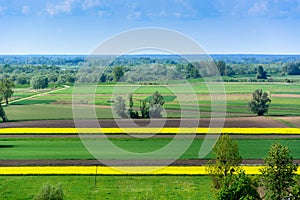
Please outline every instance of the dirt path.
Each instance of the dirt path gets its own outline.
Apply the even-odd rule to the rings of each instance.
[[[54,90],[53,90],[46,92],[41,93],[27,97],[21,98],[11,101],[9,101],[9,104],[17,102],[24,100],[25,100],[33,98],[47,94],[51,94],[51,93],[66,89],[70,87],[71,86],[66,85],[62,85],[65,87],[61,88],[58,89]]]

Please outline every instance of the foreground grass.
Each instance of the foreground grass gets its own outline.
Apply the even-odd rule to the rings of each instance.
[[[47,183],[54,184],[61,183],[65,195],[65,199],[75,200],[96,199],[180,199],[203,200],[214,200],[214,195],[210,185],[210,181],[209,177],[203,176],[96,176],[96,188],[95,185],[95,176],[0,176],[0,193],[1,199],[12,199],[16,200],[33,199],[35,195],[39,190],[42,184]]]
[[[86,149],[79,138],[67,138],[63,139],[47,138],[44,139],[30,138],[28,139],[0,139],[0,152],[1,150],[0,159],[3,160],[8,159],[12,160],[17,159],[95,159]],[[300,159],[300,152],[299,145],[300,139],[242,139],[237,140],[241,156],[245,159],[261,159],[265,157],[271,144],[277,141],[285,145],[288,145],[292,155],[296,159]],[[173,139],[169,138],[160,138],[138,139],[114,138],[109,140],[121,149],[136,153],[152,152],[166,146]],[[181,159],[194,159],[199,158],[198,154],[203,141],[204,140],[199,138],[194,140],[187,150],[181,157]],[[128,159],[127,156],[118,155],[118,157],[108,148],[102,148],[101,150],[103,159]],[[104,139],[91,139],[86,141],[92,146],[100,148]],[[172,159],[171,155],[165,154],[164,155],[160,155],[158,159]],[[181,154],[180,148],[175,148],[171,153],[176,155],[176,151]],[[204,158],[212,158],[212,154],[210,153]],[[188,139],[182,139],[183,143]]]

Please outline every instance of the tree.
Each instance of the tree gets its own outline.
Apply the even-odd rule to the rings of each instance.
[[[147,102],[146,101],[142,101],[140,102],[141,106],[140,104],[140,109],[142,117],[143,118],[150,118],[149,107],[148,105],[147,107]]]
[[[4,110],[2,106],[2,103],[3,95],[0,90],[0,117],[2,118],[3,122],[7,122],[8,120],[8,119]]]
[[[231,139],[228,135],[223,135],[218,141],[213,148],[213,153],[215,157],[215,161],[214,162],[210,162],[207,168],[207,170],[208,174],[212,177],[213,183],[214,188],[218,189],[221,188],[223,181],[225,177],[229,177],[231,179],[233,173],[237,171],[242,161],[242,157],[239,155],[239,151],[237,142],[232,140]]]
[[[258,66],[256,77],[258,79],[267,79],[267,73],[264,69],[263,66]]]
[[[116,100],[113,106],[113,107],[119,117],[123,118],[127,118],[128,117],[126,113],[126,108],[125,101],[122,96],[118,96],[117,95]]]
[[[257,114],[259,116],[261,116],[268,112],[269,106],[270,102],[271,104],[270,93],[268,92],[264,92],[260,89],[256,89],[254,93],[252,93],[252,100],[248,103],[249,111],[250,111]]]
[[[113,69],[113,76],[115,81],[119,81],[124,74],[123,67],[119,66],[115,67]]]
[[[149,113],[150,117],[158,118],[162,117],[162,113],[163,109],[162,105],[163,106],[165,102],[163,97],[158,91],[154,91],[156,92],[153,94],[151,99],[150,100],[150,104]]]
[[[128,113],[130,117],[130,118],[134,119],[135,118],[139,118],[139,116],[138,112],[133,110],[134,103],[133,102],[133,95],[131,92],[129,95],[129,106]]]
[[[226,63],[223,61],[219,61],[216,63],[216,67],[217,67],[219,71],[221,76],[227,75],[226,70]]]
[[[0,89],[3,97],[5,100],[7,106],[8,104],[8,99],[13,95],[14,91],[12,89],[15,85],[13,84],[15,83],[8,79],[2,79],[4,80],[0,82]]]
[[[255,200],[260,199],[259,195],[256,188],[256,185],[253,185],[252,180],[243,172],[245,171],[242,171],[236,174],[235,174],[231,177],[224,177],[221,187],[217,193],[217,200]]]
[[[265,200],[281,200],[286,199],[290,196],[291,192],[291,187],[294,183],[293,177],[297,169],[297,164],[293,164],[293,158],[290,154],[289,148],[278,143],[271,144],[271,146],[267,156],[264,160],[266,167],[261,170],[262,174],[262,178],[261,180],[263,185],[265,189]]]
[[[48,87],[48,78],[46,76],[42,76],[43,75],[39,76],[36,76],[32,77],[31,81],[30,82],[31,87],[34,89],[43,89]]]
[[[287,63],[283,68],[283,70],[284,74],[291,75],[300,75],[300,62],[294,62],[290,63]]]

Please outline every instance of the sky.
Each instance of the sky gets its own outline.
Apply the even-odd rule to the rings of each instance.
[[[147,27],[156,27],[174,30],[182,33],[195,40],[208,54],[300,54],[300,0],[110,0],[0,0],[0,54],[90,54],[99,44],[117,34],[133,29]]]

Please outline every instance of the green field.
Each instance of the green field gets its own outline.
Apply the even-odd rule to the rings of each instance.
[[[112,94],[115,92],[122,94],[127,94],[134,91],[134,94],[152,94],[157,91],[163,94],[173,94],[172,91],[175,91],[182,94],[186,94],[187,90],[186,89],[188,85],[196,94],[204,94],[215,93],[215,91],[209,91],[207,87],[216,88],[222,88],[222,84],[218,83],[207,83],[209,84],[201,83],[194,83],[189,85],[183,84],[162,85],[158,86],[157,85],[153,86],[128,85],[98,85],[96,90],[96,94]],[[227,94],[240,94],[251,93],[257,89],[261,89],[269,91],[274,94],[300,94],[300,84],[275,83],[254,83],[242,82],[240,83],[224,83],[224,88]],[[73,94],[73,86],[64,90],[57,91],[51,94]],[[84,94],[90,93],[86,88],[86,86],[78,86],[76,89],[77,93]]]
[[[11,199],[18,200],[33,199],[36,194],[44,183],[47,183],[57,185],[57,183],[61,183],[66,200],[79,200],[102,199],[174,199],[208,200],[214,200],[214,193],[210,186],[210,179],[205,176],[96,176],[96,188],[95,185],[95,176],[0,176],[0,195],[1,199]]]
[[[12,138],[6,139],[2,138],[0,141],[0,152],[1,150],[0,159],[2,160],[9,159],[7,160],[22,159],[94,159],[86,149],[79,138],[67,138],[63,139],[51,138],[43,138],[14,139]],[[277,141],[288,145],[291,152],[295,159],[300,159],[300,152],[299,145],[300,139],[240,139],[238,140],[240,154],[245,159],[261,159],[265,157],[271,144]],[[160,149],[169,143],[173,139],[167,138],[137,139],[115,138],[110,138],[111,141],[120,148],[131,152],[142,153],[149,152]],[[199,138],[194,140],[185,153],[181,157],[181,159],[192,159],[199,158],[198,153],[204,139],[199,139]],[[111,153],[111,149],[100,150],[106,155],[102,159],[127,159],[129,157],[116,155]],[[91,139],[88,141],[91,146],[96,145],[101,145],[103,140],[104,139]],[[159,159],[171,159],[171,155],[161,155]],[[213,158],[212,152],[204,158]],[[177,150],[179,155],[180,151],[181,150]],[[187,140],[188,139],[182,139],[182,141]]]
[[[5,109],[10,120],[15,121],[27,120],[66,119],[73,119],[72,108],[72,97],[75,105],[84,107],[89,106],[96,105],[97,118],[113,118],[111,107],[116,96],[121,95],[127,100],[128,93],[134,91],[134,108],[139,111],[140,101],[151,98],[151,96],[157,89],[166,99],[164,106],[168,118],[181,118],[181,111],[192,111],[186,113],[187,117],[194,118],[198,118],[199,114],[192,114],[193,111],[200,109],[201,117],[211,117],[212,103],[210,93],[216,93],[216,91],[208,91],[206,84],[198,82],[191,85],[192,89],[196,95],[197,99],[191,100],[190,91],[186,89],[186,86],[180,84],[147,86],[133,85],[121,85],[117,87],[114,85],[98,85],[95,97],[88,95],[89,91],[84,87],[79,87],[78,94],[72,96],[73,87],[66,88],[61,90],[37,96],[30,99],[23,100],[13,103]],[[227,117],[235,117],[252,116],[255,114],[249,113],[247,104],[251,98],[251,93],[255,90],[260,88],[270,92],[272,101],[269,111],[266,115],[273,116],[300,116],[300,84],[272,83],[248,83],[242,82],[240,83],[225,83],[226,95],[226,103],[217,99],[214,103],[214,111],[217,112],[223,111],[223,106],[226,106]],[[14,96],[16,98],[23,98],[31,95],[29,89],[18,89]],[[210,83],[210,87],[217,88],[219,83]],[[186,99],[179,101],[180,96]],[[31,93],[36,95],[36,92]]]

